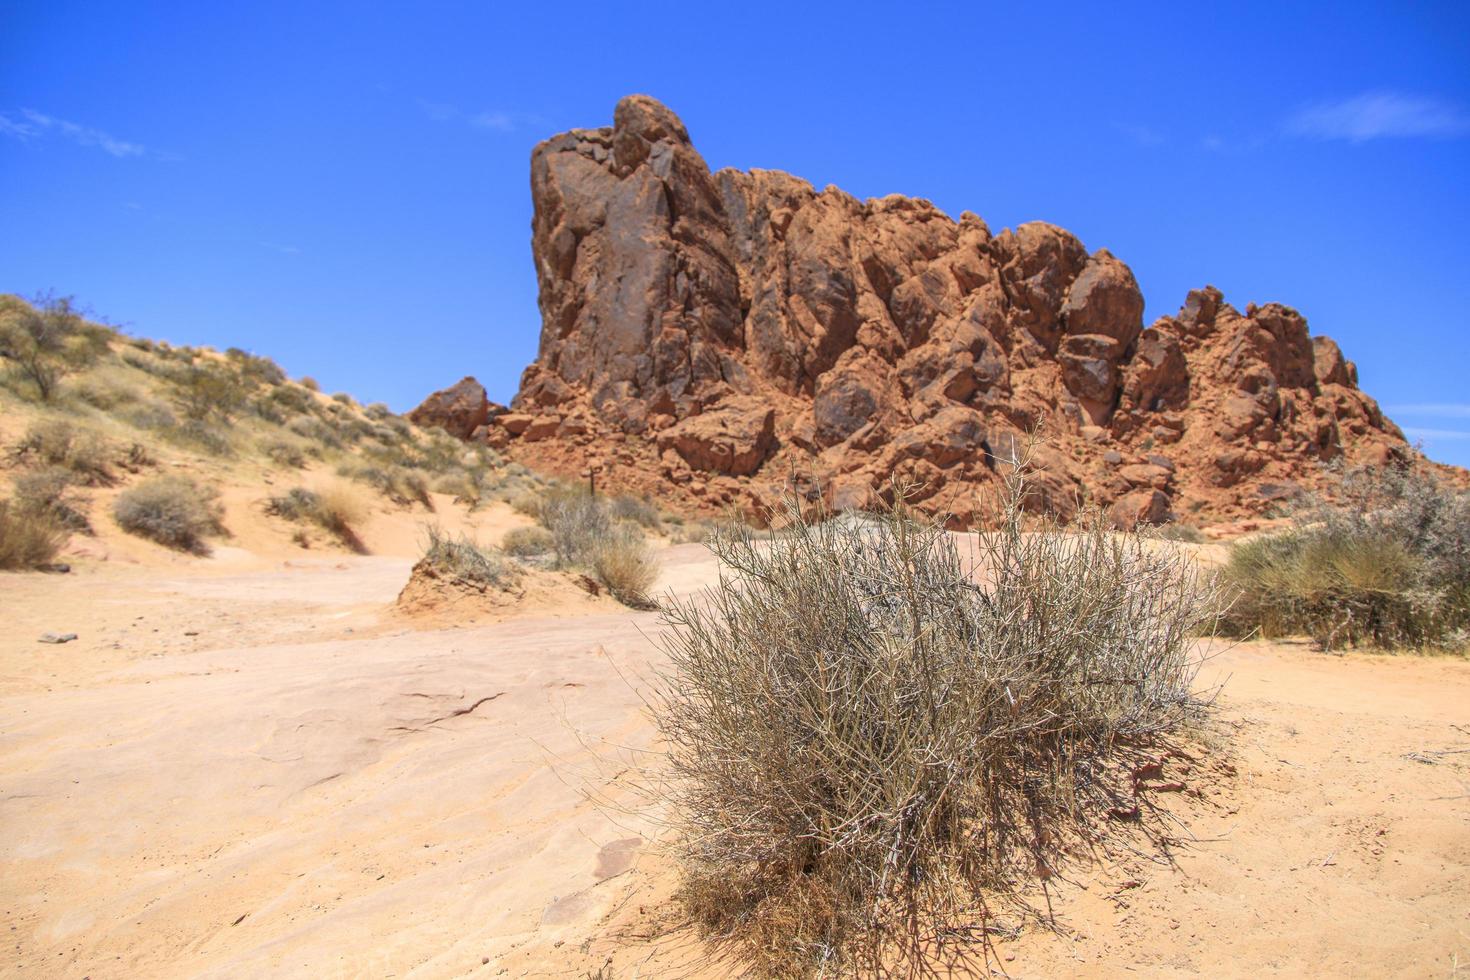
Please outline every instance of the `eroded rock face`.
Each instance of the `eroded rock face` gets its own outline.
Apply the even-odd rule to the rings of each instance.
[[[650,97],[632,95],[617,104],[611,127],[568,132],[540,144],[532,154],[533,242],[543,323],[538,359],[525,372],[514,410],[486,430],[526,462],[569,472],[596,461],[606,486],[666,492],[689,506],[757,505],[799,473],[837,500],[860,501],[884,492],[894,474],[917,485],[924,504],[970,521],[974,502],[1028,431],[1042,425],[1051,449],[1035,485],[1042,505],[1064,512],[1089,499],[1111,507],[1119,524],[1199,512],[1228,516],[1260,510],[1262,483],[1311,483],[1323,460],[1408,454],[1402,435],[1356,387],[1355,371],[1329,339],[1311,337],[1300,313],[1276,303],[1239,312],[1211,287],[1191,292],[1179,312],[1143,328],[1143,298],[1128,266],[1103,248],[1091,253],[1068,231],[1037,221],[995,234],[973,213],[954,220],[926,201],[896,196],[864,201],[775,171],[709,171],[677,115]],[[1168,470],[1150,461],[1167,450]],[[576,418],[576,427],[541,420]]]
[[[491,414],[491,406],[485,389],[473,376],[467,376],[451,387],[433,393],[407,415],[415,425],[441,428],[460,439],[469,439],[477,429],[487,424]]]

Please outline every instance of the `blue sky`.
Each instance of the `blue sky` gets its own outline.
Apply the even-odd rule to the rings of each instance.
[[[952,214],[973,209],[996,230],[1035,218],[1056,223],[1131,263],[1148,300],[1147,319],[1176,310],[1189,288],[1213,282],[1237,305],[1276,300],[1295,306],[1359,364],[1361,383],[1435,458],[1470,465],[1470,4],[1233,4],[1228,14],[1200,4],[655,4],[89,3],[8,1],[0,11],[0,291],[66,293],[136,333],[186,343],[247,347],[335,389],[406,410],[429,391],[473,372],[503,401],[534,354],[539,320],[529,242],[528,156],[537,140],[572,127],[607,125],[620,95],[646,91],[677,110],[711,166],[779,168],[865,197],[897,192],[927,197]]]

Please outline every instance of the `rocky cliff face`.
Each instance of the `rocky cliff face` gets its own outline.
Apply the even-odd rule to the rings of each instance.
[[[526,461],[564,471],[598,468],[600,485],[667,492],[695,506],[754,505],[796,476],[820,486],[840,506],[860,505],[888,486],[891,473],[921,484],[924,504],[971,522],[977,499],[1032,429],[1043,427],[1038,503],[1067,514],[1083,498],[1110,505],[1119,523],[1204,513],[1215,518],[1250,514],[1318,479],[1326,460],[1380,461],[1412,454],[1399,431],[1357,387],[1355,368],[1326,336],[1311,337],[1301,314],[1277,303],[1236,310],[1211,286],[1190,293],[1179,313],[1143,328],[1143,298],[1129,267],[1103,248],[1091,253],[1067,231],[1039,221],[996,233],[969,211],[955,221],[926,201],[895,196],[865,201],[776,171],[710,171],[675,114],[652,98],[634,95],[618,103],[611,128],[572,131],[541,143],[532,154],[533,241],[543,325],[538,360],[527,369],[511,411],[494,417],[479,435]]]

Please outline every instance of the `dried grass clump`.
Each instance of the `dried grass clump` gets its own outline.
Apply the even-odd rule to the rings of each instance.
[[[610,498],[609,504],[610,512],[614,519],[622,521],[629,521],[654,532],[663,531],[663,520],[658,508],[648,497],[638,497],[625,494]]]
[[[262,443],[261,451],[265,457],[275,464],[283,467],[299,469],[306,465],[306,455],[299,445],[280,439],[274,439]]]
[[[579,487],[553,489],[542,496],[537,520],[552,534],[553,548],[558,564],[569,567],[589,567],[602,540],[608,536],[612,526],[612,519],[605,501]]]
[[[111,485],[114,481],[110,447],[96,432],[78,431],[71,423],[61,420],[48,420],[33,423],[13,449],[13,456],[23,459],[28,457],[48,466],[62,467],[74,474],[78,482],[94,486]]]
[[[500,547],[506,554],[518,557],[526,557],[545,554],[553,552],[554,542],[551,533],[544,528],[537,526],[514,528],[503,535]]]
[[[58,525],[66,530],[88,534],[92,533],[92,527],[85,512],[86,502],[75,490],[76,475],[64,467],[54,466],[17,475],[14,479],[14,502],[21,510],[47,515]]]
[[[438,576],[483,587],[488,586],[500,587],[512,583],[519,575],[518,570],[493,548],[483,547],[464,534],[456,538],[430,524],[426,529],[423,559]]]
[[[330,485],[318,491],[298,486],[281,495],[271,497],[266,502],[265,509],[268,514],[294,521],[307,521],[316,524],[334,536],[345,546],[358,554],[367,554],[367,549],[356,529],[366,517],[367,509],[360,496],[350,488],[338,485]]]
[[[426,479],[420,474],[397,467],[346,464],[338,469],[339,475],[348,477],[373,488],[399,506],[409,506],[415,501],[431,512],[435,510]]]
[[[121,493],[114,502],[114,516],[119,526],[126,531],[175,549],[201,555],[210,553],[205,536],[223,532],[217,491],[181,476],[158,476],[145,481]]]
[[[591,568],[596,578],[623,604],[635,608],[657,608],[648,595],[658,575],[659,563],[640,530],[628,524],[616,524],[598,542],[591,556]]]
[[[15,501],[0,500],[0,570],[18,570],[44,568],[52,564],[67,538],[67,532],[50,513]]]
[[[667,748],[667,780],[656,787],[673,805],[683,879],[681,898],[698,922],[767,975],[920,972],[936,947],[963,953],[966,940],[982,943],[987,889],[1003,890],[1056,858],[1063,843],[1106,807],[1099,775],[1115,745],[1170,730],[1196,706],[1194,639],[1216,601],[1212,583],[1176,548],[1132,533],[1112,534],[1096,512],[1074,527],[1022,527],[1023,480],[1013,479],[995,533],[979,537],[973,569],[962,563],[954,537],[901,504],[869,520],[826,520],[790,503],[783,532],[763,542],[742,526],[727,526],[711,542],[723,568],[721,584],[706,595],[665,606],[667,668],[650,706]]]
[[[1223,626],[1238,636],[1258,630],[1263,636],[1308,635],[1323,650],[1351,647],[1442,649],[1464,648],[1470,628],[1470,494],[1449,487],[1426,470],[1401,467],[1350,470],[1344,473],[1335,499],[1309,495],[1294,508],[1294,524],[1288,531],[1236,544],[1221,577],[1236,597]]]

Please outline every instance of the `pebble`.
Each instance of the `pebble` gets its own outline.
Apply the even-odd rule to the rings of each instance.
[[[76,640],[78,638],[76,633],[66,633],[46,632],[39,638],[39,642],[54,644],[61,644]]]

